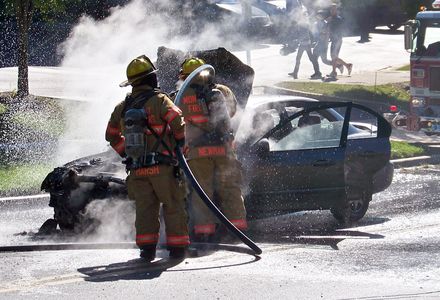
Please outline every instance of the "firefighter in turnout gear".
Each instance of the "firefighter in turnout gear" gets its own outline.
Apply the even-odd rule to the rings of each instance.
[[[194,175],[205,192],[219,207],[223,213],[239,230],[247,230],[246,213],[240,187],[242,181],[241,166],[237,160],[232,146],[234,137],[231,126],[231,117],[235,114],[237,101],[232,91],[226,86],[212,83],[215,74],[206,74],[203,70],[192,82],[182,95],[181,108],[185,119],[186,127],[187,157],[188,163]],[[194,235],[194,241],[213,241],[218,238],[221,231],[215,217],[197,194],[193,192],[191,197],[193,213]],[[181,67],[179,78],[181,82],[186,79],[192,71],[205,63],[201,58],[192,57],[184,61]]]
[[[107,140],[117,153],[124,157],[128,173],[127,184],[129,198],[135,200],[136,206],[136,243],[141,250],[140,256],[149,261],[154,260],[158,241],[160,224],[159,217],[160,204],[162,203],[163,215],[165,222],[167,247],[172,258],[183,258],[189,245],[188,220],[185,203],[185,187],[180,178],[176,160],[173,149],[178,145],[183,147],[185,125],[181,111],[170,99],[165,93],[159,91],[157,81],[156,68],[147,56],[143,55],[131,61],[127,68],[127,80],[120,84],[121,87],[132,85],[132,92],[120,103],[116,106],[111,116],[105,135]]]

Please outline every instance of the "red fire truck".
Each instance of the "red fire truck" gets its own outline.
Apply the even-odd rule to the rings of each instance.
[[[440,0],[435,0],[432,5],[432,10],[425,10],[421,11],[416,15],[416,19],[409,21],[405,27],[405,49],[411,52],[410,61],[410,87],[411,97],[409,114],[406,121],[406,124],[409,130],[419,130],[423,131],[428,135],[440,135]]]

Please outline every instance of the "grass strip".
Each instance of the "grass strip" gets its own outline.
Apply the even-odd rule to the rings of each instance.
[[[407,84],[398,83],[394,84],[388,84],[373,86],[346,84],[318,83],[316,82],[298,82],[287,81],[276,84],[276,86],[288,89],[320,94],[351,99],[358,99],[378,102],[381,103],[397,105],[407,110],[410,98],[410,94],[406,87]]]
[[[53,170],[53,166],[48,164],[38,164],[34,165],[21,165],[17,166],[5,167],[0,168],[0,195],[16,195],[25,192],[31,191],[32,192],[37,192],[40,190],[40,186],[45,177],[49,172]]]
[[[2,123],[0,127],[6,127],[10,130],[15,128],[19,129],[21,133],[28,134],[37,135],[41,134],[47,136],[57,137],[62,135],[65,129],[65,114],[62,106],[58,100],[50,98],[30,95],[28,98],[17,101],[12,99],[13,95],[5,93],[0,93],[0,120]],[[0,131],[0,139],[5,136],[5,132]],[[9,112],[7,116],[3,114],[8,111]]]
[[[397,69],[397,71],[409,71],[410,69],[410,65],[409,64],[404,66],[403,66]]]
[[[399,141],[391,141],[391,159],[407,158],[412,157],[423,155],[425,152],[424,148],[419,146],[413,145],[407,142]]]

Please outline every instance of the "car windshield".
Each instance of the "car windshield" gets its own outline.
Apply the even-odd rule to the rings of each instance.
[[[440,39],[440,22],[436,21],[426,20],[422,20],[418,29],[415,35],[415,41],[414,45],[415,49],[412,49],[419,55],[436,56],[440,55],[439,47]]]

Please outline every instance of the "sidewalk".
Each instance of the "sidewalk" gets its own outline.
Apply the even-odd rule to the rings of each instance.
[[[359,36],[344,37],[340,55],[345,61],[353,64],[353,70],[351,76],[348,76],[346,69],[342,75],[338,75],[338,80],[334,83],[371,84],[369,85],[409,81],[409,72],[394,71],[398,68],[409,64],[409,55],[403,47],[403,34],[389,34],[386,30],[385,33],[371,33],[372,37],[371,42],[363,44],[357,43]],[[281,45],[259,45],[259,47],[252,47],[247,51],[233,51],[234,55],[252,67],[255,71],[254,86],[272,85],[282,81],[291,81],[295,80],[287,73],[292,72],[295,62],[296,56],[296,52],[285,56],[280,55]],[[309,81],[310,75],[314,72],[311,62],[308,60],[307,55],[303,55],[298,75],[300,78],[294,81]],[[331,73],[331,67],[320,62],[320,70],[323,75]]]
[[[400,159],[390,160],[393,164],[395,169],[405,168],[418,166],[429,165],[440,164],[440,154],[435,154],[437,155],[423,156]]]
[[[356,73],[354,73],[350,76],[342,74],[337,76],[337,81],[331,81],[328,83],[341,84],[349,84],[366,85],[371,86],[380,85],[392,83],[409,82],[410,80],[410,75],[408,71],[396,71],[391,67],[387,67],[381,70],[373,71],[363,71]],[[316,80],[299,80],[302,81],[312,81],[316,82]]]

